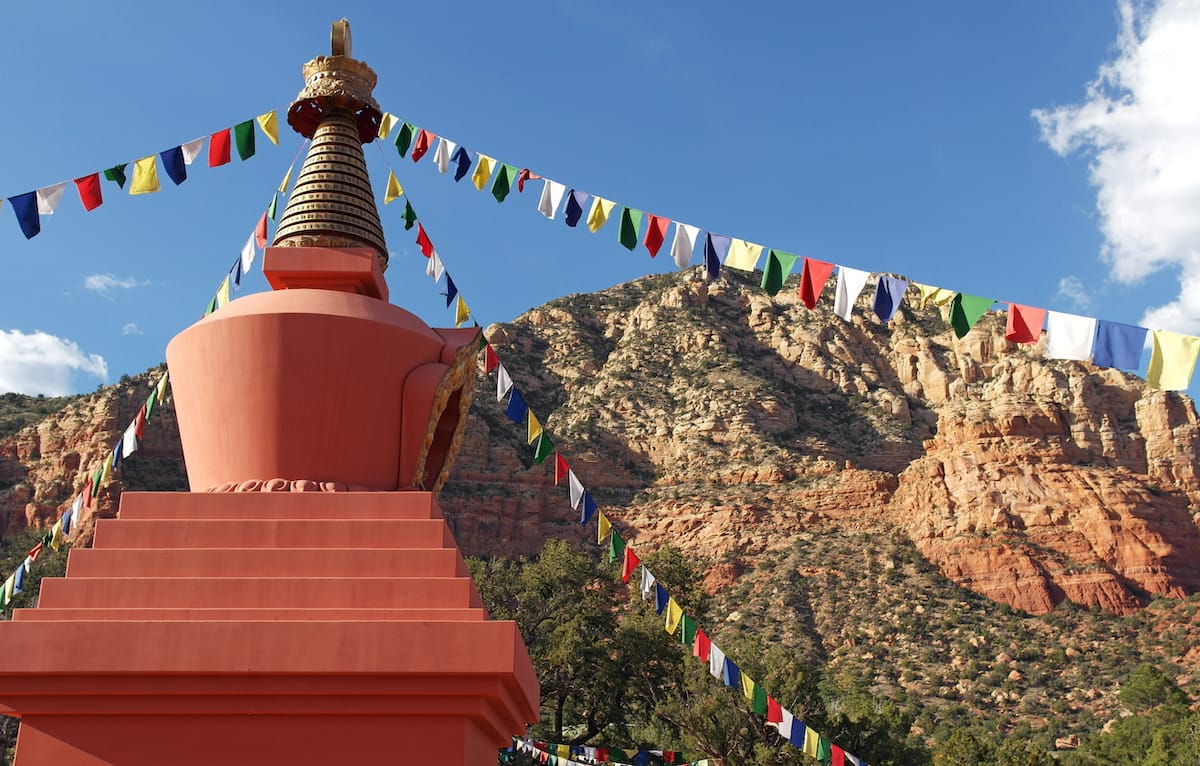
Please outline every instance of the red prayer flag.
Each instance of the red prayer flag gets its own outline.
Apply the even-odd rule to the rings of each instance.
[[[663,757],[665,764],[673,764],[675,761],[675,751],[663,751]]]
[[[767,703],[767,708],[766,721],[771,722],[778,723],[783,721],[782,708],[779,702],[768,694]]]
[[[90,508],[92,496],[92,478],[90,475],[84,485],[84,506]]]
[[[425,129],[421,129],[417,136],[411,153],[411,157],[414,163],[417,162],[429,151],[432,141],[436,136]]]
[[[489,343],[485,348],[485,374],[490,373],[499,366],[499,358]]]
[[[698,628],[696,632],[693,644],[693,655],[703,661],[708,661],[711,645],[711,641],[707,635],[703,630]]]
[[[563,458],[561,454],[556,451],[555,456],[555,478],[554,480],[556,487],[564,477],[565,479],[569,472],[569,467],[567,461]]]
[[[651,214],[647,214],[647,228],[644,243],[649,252],[651,257],[655,257],[660,249],[665,239],[666,232],[671,222],[669,219]]]
[[[540,763],[545,764],[548,762],[549,755],[546,751],[541,751],[538,756]]]
[[[85,210],[90,211],[102,204],[103,202],[99,173],[94,173],[90,175],[75,179],[74,182]]]
[[[43,542],[39,542],[27,553],[28,557],[32,560],[36,560],[42,551],[44,544]]]
[[[423,225],[418,222],[418,233],[416,241],[420,248],[423,255],[428,258],[432,257],[433,250],[433,246],[426,233],[423,227]]]
[[[208,161],[209,167],[216,167],[229,163],[231,159],[231,141],[230,137],[231,129],[228,128],[211,135],[209,146],[209,156]]]
[[[831,762],[831,766],[844,766],[845,762],[844,751],[837,744],[831,744],[831,754],[832,758]]]
[[[517,180],[518,192],[524,192],[524,182],[541,179],[540,175],[534,173],[527,168],[525,168],[519,171]]]
[[[834,264],[814,260],[806,257],[804,261],[803,270],[799,290],[799,297],[809,310],[814,309],[821,291],[832,274]]]
[[[142,438],[143,433],[146,422],[146,407],[143,403],[136,416],[135,421],[135,433],[138,439]]]
[[[1008,314],[1005,339],[1012,342],[1028,344],[1039,342],[1047,310],[1010,303]]]
[[[622,576],[622,582],[627,583],[632,575],[640,564],[640,559],[633,550],[632,546],[626,545],[625,552]]]
[[[265,248],[267,241],[268,214],[264,212],[261,218],[258,222],[255,229],[256,244],[259,249]]]
[[[607,748],[596,748],[596,760],[599,762],[604,762],[609,761],[609,752]]]

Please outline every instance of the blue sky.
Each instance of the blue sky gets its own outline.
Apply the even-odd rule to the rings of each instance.
[[[274,109],[284,110],[302,85],[301,63],[328,50],[329,22],[344,15],[352,22],[354,53],[380,74],[375,96],[384,110],[475,150],[624,204],[756,243],[862,269],[893,272],[970,293],[1138,324],[1156,307],[1164,329],[1200,332],[1199,312],[1173,303],[1200,260],[1200,237],[1182,214],[1200,194],[1196,177],[1139,192],[1135,166],[1196,167],[1195,143],[1164,140],[1153,102],[1166,88],[1186,129],[1198,96],[1183,78],[1137,65],[1146,38],[1169,52],[1195,46],[1177,32],[1197,17],[1195,0],[1132,7],[1141,24],[1122,39],[1122,6],[1096,0],[993,3],[588,3],[554,0],[522,3],[209,3],[206,7],[140,2],[7,5],[9,104],[0,126],[0,195],[8,197],[143,157]],[[72,185],[39,236],[26,242],[6,201],[0,211],[0,252],[4,276],[0,320],[0,388],[49,393],[85,391],[161,362],[168,339],[198,318],[302,143],[284,124],[279,148],[259,137],[256,157],[211,170],[198,161],[185,184],[135,198],[106,183],[104,206],[85,213]],[[365,150],[381,198],[389,160],[479,323],[506,321],[557,296],[594,290],[674,267],[669,258],[621,248],[614,223],[593,235],[537,214],[539,185],[502,203],[437,173],[429,156],[418,164],[398,157],[390,142]],[[394,204],[380,209],[393,258],[387,274],[393,300],[437,326],[453,323]],[[1145,195],[1176,195],[1153,209],[1179,218],[1125,226],[1118,213]],[[1140,121],[1110,119],[1103,99],[1132,87]],[[1125,78],[1087,96],[1103,65],[1128,62]],[[1112,156],[1113,147],[1132,144],[1143,154]],[[259,272],[242,289],[266,289]]]

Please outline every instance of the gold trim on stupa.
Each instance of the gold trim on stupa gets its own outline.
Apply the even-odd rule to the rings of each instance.
[[[289,109],[287,120],[294,130],[313,140],[281,217],[273,246],[336,247],[365,247],[375,249],[381,268],[387,269],[388,253],[361,145],[376,139],[382,115],[371,93],[378,77],[366,63],[351,58],[350,24],[344,19],[333,24],[331,39],[332,55],[317,57],[303,65],[305,85]]]

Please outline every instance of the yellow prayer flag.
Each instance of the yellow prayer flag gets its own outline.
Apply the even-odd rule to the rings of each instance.
[[[589,231],[593,233],[597,232],[605,224],[614,208],[616,203],[597,196],[594,198],[592,206],[588,216],[587,223]]]
[[[270,112],[257,116],[256,120],[261,129],[266,136],[273,144],[278,145],[278,125],[276,112],[273,110]]]
[[[470,312],[464,300],[461,295],[459,295],[456,302],[455,319],[455,328],[459,327],[466,322],[470,315]]]
[[[485,187],[492,173],[495,159],[479,153],[475,170],[472,176],[472,180],[477,190],[482,191]]]
[[[112,454],[110,451],[105,457],[100,479],[100,485],[103,486],[108,485],[111,474],[112,464]]]
[[[533,411],[529,409],[528,418],[528,444],[533,444],[539,438],[543,431],[542,427]]]
[[[158,192],[160,188],[157,173],[156,155],[152,155],[135,161],[132,181],[130,187],[130,195]]]
[[[4,582],[3,591],[3,605],[6,606],[13,600],[15,588],[15,572],[8,577],[8,579]]]
[[[597,543],[602,544],[611,532],[611,524],[603,512],[598,512],[598,526]]]
[[[381,140],[386,140],[396,119],[389,113],[384,113],[381,119],[377,137]]]
[[[804,754],[810,756],[815,759],[818,755],[819,737],[820,735],[810,727],[806,726],[805,736],[803,750]]]
[[[556,751],[559,758],[569,759],[570,755],[570,746],[565,744],[558,744],[556,747]]]
[[[291,176],[294,168],[294,164],[289,167],[285,175],[278,188],[278,192],[281,194],[285,194],[290,184]]]
[[[62,522],[60,518],[52,527],[51,534],[50,546],[53,550],[57,551],[62,543],[65,539],[62,533]]]
[[[1200,338],[1162,330],[1154,330],[1152,334],[1152,353],[1146,377],[1147,385],[1162,390],[1184,390],[1189,387],[1200,349]]]
[[[683,615],[682,609],[674,599],[670,596],[666,611],[665,629],[668,634],[673,634],[678,627]]]
[[[217,307],[220,308],[228,304],[230,300],[230,283],[228,275],[227,275],[221,284],[216,294]]]
[[[742,672],[739,679],[742,693],[747,700],[753,701],[756,685],[752,678],[747,673]]]
[[[950,304],[957,293],[955,291],[933,286],[913,282],[913,285],[919,290],[920,298],[920,308],[925,308],[927,304],[931,302],[936,306],[945,306]]]
[[[165,372],[156,385],[156,400],[160,405],[164,399],[169,376],[169,372]]]
[[[744,271],[754,271],[763,249],[762,245],[753,244],[741,239],[733,238],[724,262],[724,266]]]
[[[389,174],[385,194],[385,205],[389,203],[403,195],[403,190],[393,171],[389,170]]]

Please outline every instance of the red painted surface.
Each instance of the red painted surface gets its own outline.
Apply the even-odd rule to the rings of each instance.
[[[12,622],[0,624],[0,713],[21,716],[17,766],[243,766],[414,763],[485,764],[538,714],[538,682],[514,623],[489,621],[433,495],[411,489],[412,455],[428,427],[428,398],[457,347],[474,335],[432,331],[407,312],[342,286],[334,275],[324,289],[296,288],[237,300],[175,338],[168,355],[191,484],[206,487],[270,477],[354,485],[382,491],[124,493],[119,519],[99,522],[93,549],[71,551],[65,579],[43,579],[40,609],[17,611]]]

